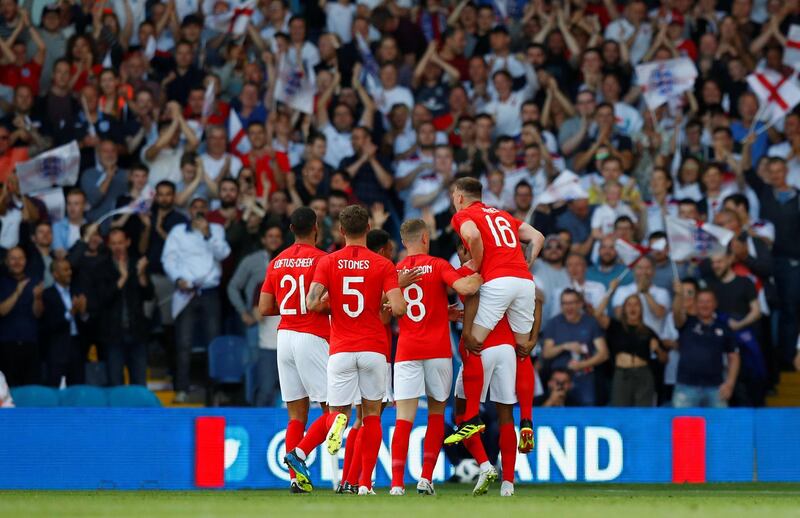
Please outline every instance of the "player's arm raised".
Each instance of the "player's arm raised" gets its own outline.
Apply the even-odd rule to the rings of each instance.
[[[329,299],[325,296],[327,292],[327,288],[321,283],[315,281],[310,284],[309,291],[306,299],[307,307],[309,310],[322,313],[326,312],[329,308]]]
[[[472,269],[479,272],[482,262],[484,249],[479,229],[473,221],[467,220],[462,223],[458,231],[471,255]]]
[[[520,241],[531,245],[530,254],[528,261],[531,265],[536,258],[537,258],[543,247],[545,239],[543,234],[528,223],[522,223],[519,228],[518,233]]]

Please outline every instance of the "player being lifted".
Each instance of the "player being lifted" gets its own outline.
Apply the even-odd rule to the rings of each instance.
[[[286,450],[290,451],[300,445],[301,449],[309,452],[324,441],[327,431],[326,423],[327,413],[327,390],[326,375],[328,356],[330,325],[327,315],[309,311],[306,304],[306,299],[318,260],[326,255],[315,246],[317,235],[316,215],[313,210],[303,207],[292,212],[289,228],[295,237],[295,242],[269,263],[259,299],[259,310],[264,315],[281,315],[277,338],[278,372],[282,397],[286,401],[289,419],[285,439]],[[290,468],[291,484],[290,491],[294,493],[311,491],[311,486],[306,473],[295,474]],[[304,436],[310,401],[319,402],[324,414],[315,421]]]
[[[529,266],[538,255],[544,243],[544,236],[530,225],[516,219],[507,212],[487,206],[481,202],[482,188],[481,182],[473,178],[460,178],[454,184],[452,195],[453,204],[457,212],[452,219],[452,226],[472,256],[470,268],[481,273],[485,283],[480,288],[480,299],[473,325],[464,329],[464,333],[469,334],[478,352],[488,335],[505,315],[513,332],[519,355],[529,354],[532,348],[533,312],[535,305],[535,287]],[[445,444],[455,444],[485,429],[479,417],[479,394],[483,384],[478,368],[473,365],[474,351],[468,350],[464,362],[464,386],[467,403],[463,421],[455,432],[445,439]],[[527,261],[520,243],[530,244],[530,255]],[[532,423],[526,421],[521,426],[532,434]]]
[[[419,218],[403,222],[400,231],[402,240],[409,254],[396,267],[400,274],[410,271],[420,271],[420,279],[402,290],[408,308],[405,316],[399,319],[399,334],[394,369],[394,391],[397,410],[397,419],[391,447],[392,459],[392,480],[391,495],[404,495],[404,477],[410,433],[417,410],[418,398],[427,394],[428,420],[423,449],[423,469],[417,487],[418,493],[432,495],[436,493],[431,481],[444,436],[444,414],[452,383],[452,358],[449,327],[447,289],[448,285],[461,295],[473,295],[482,284],[479,273],[463,277],[445,260],[428,255],[430,244],[430,235],[425,222]]]
[[[359,495],[373,494],[371,476],[376,464],[382,437],[380,414],[382,402],[386,388],[386,337],[384,324],[381,319],[382,300],[385,293],[393,315],[398,316],[405,314],[406,304],[398,285],[397,272],[390,261],[366,248],[366,234],[369,229],[369,217],[365,208],[353,205],[345,208],[340,215],[340,231],[345,239],[346,247],[319,260],[307,298],[307,308],[312,311],[325,311],[329,308],[331,316],[331,337],[327,376],[329,412],[327,419],[327,450],[334,456],[340,449],[352,404],[358,390],[362,399],[363,425],[361,431],[361,457],[362,467],[359,484]],[[310,451],[301,445],[286,454],[285,461],[299,476],[309,479],[305,459]]]

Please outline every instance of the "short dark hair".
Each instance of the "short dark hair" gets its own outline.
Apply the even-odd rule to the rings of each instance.
[[[371,229],[367,234],[367,248],[376,253],[388,244],[391,238],[388,232],[382,229]]]
[[[67,190],[65,197],[65,199],[69,197],[70,196],[79,195],[83,197],[85,201],[86,200],[86,196],[85,192],[78,187],[72,187]]]
[[[338,198],[346,200],[348,200],[348,194],[343,191],[336,189],[334,189],[329,192],[327,199],[329,200],[332,198]]]
[[[174,194],[176,190],[176,184],[169,180],[161,180],[163,181],[159,181],[156,185],[156,191],[158,191],[158,189],[162,187],[166,187],[170,189]]]
[[[219,183],[220,187],[223,184],[228,183],[232,184],[236,189],[237,191],[239,190],[239,186],[238,182],[234,179],[230,177],[226,177],[222,179],[221,179]]]
[[[745,195],[740,193],[735,193],[730,195],[725,198],[723,204],[730,201],[732,203],[737,206],[744,206],[745,210],[749,212],[750,205],[749,201]]]
[[[478,179],[471,177],[463,177],[456,180],[454,183],[456,189],[463,192],[469,196],[476,199],[481,199],[482,193],[482,184]]]
[[[352,237],[358,237],[362,236],[367,232],[369,225],[369,215],[366,209],[360,205],[350,205],[341,211],[339,218],[340,224],[344,231],[345,235]]]
[[[635,224],[632,218],[626,215],[622,215],[617,218],[614,222],[614,228],[616,228],[618,224],[628,222],[626,223],[630,223],[635,229]]]
[[[183,153],[180,160],[180,169],[187,165],[195,165],[198,157],[197,153],[192,151],[188,151]]]
[[[580,302],[583,302],[583,298],[582,294],[573,288],[565,288],[561,293],[559,299],[559,303],[561,303],[561,301],[565,295],[574,295],[578,298]]]
[[[299,207],[291,214],[290,221],[290,230],[298,237],[304,238],[310,235],[314,228],[317,220],[316,213],[311,209],[307,207]]]

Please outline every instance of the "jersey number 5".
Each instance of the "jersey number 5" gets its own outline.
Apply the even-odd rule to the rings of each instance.
[[[343,305],[343,310],[349,317],[354,318],[358,317],[364,310],[364,298],[363,294],[352,286],[353,284],[362,283],[364,282],[364,277],[359,276],[357,277],[343,277],[342,294],[345,295],[352,295],[356,297],[356,307],[354,310],[349,303]]]
[[[281,315],[297,315],[297,309],[287,308],[286,304],[299,288],[299,302],[300,314],[304,315],[307,314],[306,297],[305,288],[304,275],[300,275],[296,281],[292,276],[287,274],[282,277],[280,281],[280,286],[282,290],[288,283],[289,286],[288,291],[281,302],[279,310]]]
[[[501,216],[498,216],[493,219],[490,215],[486,215],[485,218],[495,241],[496,246],[500,247],[504,245],[511,248],[517,248],[517,241],[516,234],[507,219]]]

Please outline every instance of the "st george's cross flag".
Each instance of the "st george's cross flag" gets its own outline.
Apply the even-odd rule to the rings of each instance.
[[[784,76],[777,72],[770,70],[761,70],[747,76],[747,83],[758,98],[761,106],[759,110],[761,114],[760,119],[770,126],[782,119],[800,102],[800,87],[794,74],[788,76]]]
[[[696,66],[691,59],[685,57],[667,60],[660,60],[641,64],[636,66],[637,80],[642,89],[645,101],[649,110],[654,110],[671,99],[679,96],[684,92],[693,88],[698,74]]]
[[[800,25],[796,24],[792,24],[789,29],[783,55],[783,64],[787,65],[795,69],[800,69]]]
[[[244,35],[251,18],[255,10],[256,4],[255,0],[247,0],[243,2],[221,2],[228,5],[227,11],[216,13],[212,10],[219,2],[206,2],[204,9],[208,9],[205,24],[206,28],[210,29],[217,32],[230,34],[236,37]]]
[[[238,114],[235,109],[231,109],[228,118],[228,134],[230,151],[235,154],[240,155],[244,155],[250,152],[251,148],[251,144],[246,134],[246,128],[244,128]]]
[[[709,257],[716,253],[724,252],[734,235],[732,231],[716,225],[690,219],[679,218],[668,215],[665,219],[670,251],[669,255],[675,261],[683,261],[695,258],[701,259]]]

